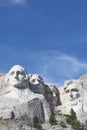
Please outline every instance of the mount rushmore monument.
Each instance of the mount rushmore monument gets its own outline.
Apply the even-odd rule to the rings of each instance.
[[[44,81],[42,77],[40,75],[36,74],[28,74],[26,70],[21,66],[20,65],[16,65],[12,67],[7,74],[4,74],[0,75],[0,119],[5,120],[10,120],[8,119],[15,120],[13,121],[17,123],[16,124],[21,126],[21,128],[26,125],[26,127],[31,126],[35,117],[37,117],[40,122],[43,123],[48,121],[51,114],[64,115],[68,115],[70,114],[70,110],[73,109],[76,114],[79,121],[81,122],[85,122],[87,119],[87,75],[84,75],[80,77],[81,78],[75,80],[71,80],[65,81],[63,86],[59,88],[52,84],[50,84],[44,83]]]

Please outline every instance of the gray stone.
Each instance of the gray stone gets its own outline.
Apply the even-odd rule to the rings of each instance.
[[[36,74],[30,74],[29,77],[30,88],[34,93],[38,93],[43,94],[45,90],[44,91],[45,87],[44,80],[43,79],[40,75]]]
[[[8,73],[0,77],[0,119],[5,120],[14,120],[15,124],[17,124],[20,129],[22,130],[24,125],[26,127],[33,124],[33,118],[36,117],[38,118],[41,123],[46,121],[49,120],[50,115],[54,108],[52,100],[52,93],[48,86],[44,84],[44,83],[43,79],[36,75],[33,77],[37,79],[39,78],[38,89],[38,91],[36,91],[36,86],[33,86],[31,89],[30,82],[30,78],[28,74],[22,66],[16,65],[10,69]],[[35,84],[33,85],[37,85],[35,81]]]
[[[58,88],[54,85],[52,84],[48,84],[48,86],[51,90],[53,97],[52,101],[53,99],[53,105],[56,106],[61,105],[59,92]]]
[[[87,83],[86,79],[85,81],[86,77],[87,76],[83,77],[84,76],[80,77],[80,79],[75,80],[71,80],[65,81],[64,86],[60,88],[59,89],[60,94],[60,98],[62,105],[58,106],[56,109],[60,110],[62,114],[67,115],[71,114],[70,113],[70,111],[72,108],[75,112],[79,121],[81,122],[85,122],[87,118]]]
[[[64,85],[58,89],[55,85],[51,84],[46,84],[41,76],[37,74],[28,74],[25,69],[21,66],[20,65],[16,65],[11,68],[7,74],[4,74],[0,76],[0,122],[1,120],[0,130],[34,130],[32,127],[34,118],[37,117],[40,122],[43,123],[43,128],[47,130],[54,130],[52,129],[59,130],[63,130],[63,128],[58,125],[54,126],[52,126],[48,123],[50,115],[54,113],[57,117],[58,115],[57,121],[61,121],[59,119],[63,120],[61,119],[64,115],[69,115],[72,108],[75,112],[79,121],[83,123],[87,120],[87,75],[83,75],[78,79],[65,81]],[[69,125],[65,130],[70,130],[72,129]]]

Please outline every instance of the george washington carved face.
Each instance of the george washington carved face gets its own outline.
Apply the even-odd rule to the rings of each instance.
[[[15,86],[15,87],[20,88],[24,85],[25,86],[27,82],[28,78],[28,75],[23,67],[19,65],[14,65],[16,66],[13,66],[10,70],[7,75],[8,79],[9,86],[10,85]]]

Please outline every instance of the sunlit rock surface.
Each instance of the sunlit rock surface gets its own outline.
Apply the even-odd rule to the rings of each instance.
[[[80,79],[75,80],[71,80],[65,81],[64,86],[60,88],[59,87],[60,96],[61,104],[63,105],[58,106],[58,110],[60,110],[62,114],[67,115],[69,115],[71,109],[73,109],[75,112],[79,121],[81,122],[85,122],[87,118],[87,76],[83,75],[85,76],[80,77]]]
[[[51,114],[55,114],[56,116],[65,115],[69,115],[72,108],[75,112],[79,121],[84,123],[87,119],[87,75],[83,75],[78,79],[65,81],[63,86],[59,88],[52,84],[45,83],[43,79],[40,75],[36,74],[29,74],[23,67],[19,65],[15,65],[10,69],[8,73],[0,75],[0,121],[3,123],[4,120],[4,125],[3,129],[0,128],[2,130],[10,130],[14,128],[16,128],[19,130],[31,130],[31,126],[33,125],[33,120],[36,116],[41,123],[46,123],[46,125],[49,121],[49,118]],[[49,123],[45,129],[49,129]],[[56,127],[60,128],[60,127],[56,126],[55,128],[56,129]],[[11,125],[8,123],[11,122]]]
[[[33,118],[37,117],[38,118],[40,122],[44,122],[47,120],[49,120],[49,117],[54,108],[53,105],[52,97],[53,97],[52,93],[47,92],[46,94],[46,90],[45,88],[44,94],[42,94],[42,90],[44,87],[45,86],[41,78],[40,78],[38,83],[37,80],[38,82],[37,78],[39,78],[39,75],[35,75],[34,77],[36,81],[34,85],[34,82],[30,87],[30,82],[31,82],[30,78],[26,71],[23,67],[19,65],[15,65],[10,69],[8,73],[2,76],[1,75],[0,82],[0,118],[3,119],[10,119],[19,120],[19,125],[21,120],[22,122],[27,118],[30,126],[33,122]],[[38,84],[38,89],[36,89],[36,87]],[[48,93],[50,94],[47,95],[47,93]],[[50,99],[51,97],[51,101]],[[37,90],[39,91],[36,91]]]

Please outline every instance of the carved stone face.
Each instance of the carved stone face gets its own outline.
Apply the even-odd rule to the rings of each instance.
[[[33,74],[33,76],[32,74],[30,78],[30,82],[32,85],[36,85],[36,86],[43,83],[44,82],[42,78],[37,74]]]
[[[31,88],[34,92],[38,93],[42,93],[40,92],[42,91],[44,82],[42,78],[37,74],[34,74],[30,75],[30,82]]]
[[[59,92],[58,88],[54,85],[52,84],[50,84],[48,85],[52,92],[53,96],[53,102],[54,106],[57,106],[59,104],[60,105],[61,104],[60,101]]]
[[[14,65],[16,66],[13,66],[10,70],[7,75],[8,77],[8,78],[9,85],[16,86],[14,87],[21,88],[24,84],[25,86],[27,79],[28,81],[28,76],[25,70],[22,66],[18,65]]]
[[[79,88],[79,85],[74,83],[73,83],[68,86],[67,87],[65,90],[68,97],[70,101],[72,101],[79,98],[80,96],[78,86]]]

